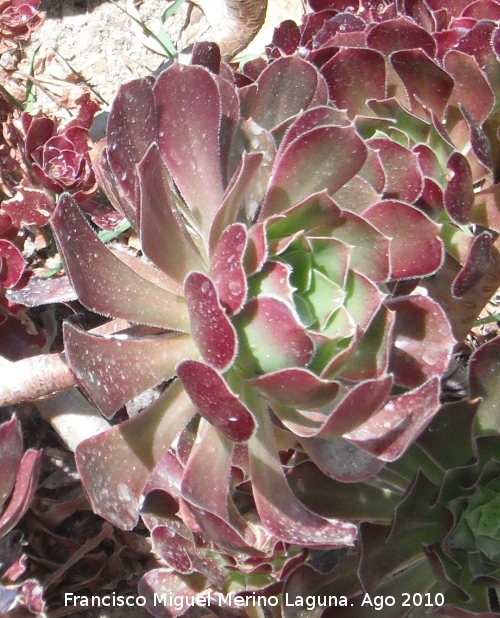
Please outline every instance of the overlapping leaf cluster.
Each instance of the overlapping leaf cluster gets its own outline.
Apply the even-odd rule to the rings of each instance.
[[[498,585],[499,581],[498,526],[499,441],[497,396],[500,355],[499,340],[495,339],[475,351],[470,361],[470,401],[445,404],[426,430],[400,460],[389,465],[368,484],[352,484],[346,488],[311,468],[310,463],[301,464],[294,469],[288,479],[306,502],[314,495],[330,495],[323,503],[322,514],[360,520],[359,554],[343,558],[331,573],[323,575],[306,565],[299,567],[287,581],[286,588],[290,599],[305,595],[347,595],[349,608],[335,610],[335,616],[377,616],[378,609],[362,602],[366,595],[394,596],[398,600],[393,609],[385,608],[390,616],[406,616],[440,615],[454,618],[489,617],[498,616]],[[402,590],[412,599],[406,611],[400,606]],[[317,607],[310,615],[328,617],[330,612]],[[299,618],[300,610],[285,610],[285,616]],[[345,501],[341,506],[333,496],[341,496]]]
[[[36,489],[41,465],[41,451],[31,449],[24,451],[20,424],[14,416],[8,421],[0,425],[0,466],[2,470],[0,482],[0,611],[5,615],[14,608],[23,606],[29,611],[43,611],[42,591],[40,585],[34,580],[27,580],[16,585],[26,569],[20,534],[12,530],[27,510]]]
[[[312,12],[305,16],[301,27],[292,22],[284,22],[276,31],[268,52],[270,59],[296,53],[314,63],[326,80],[333,104],[346,111],[361,133],[371,140],[376,139],[383,165],[397,158],[401,166],[397,173],[385,177],[390,180],[384,190],[405,199],[418,199],[418,204],[435,219],[444,208],[452,221],[451,227],[446,222],[442,232],[448,252],[462,267],[448,263],[454,296],[462,296],[482,277],[491,255],[491,244],[495,237],[481,230],[482,225],[498,231],[497,185],[499,172],[498,107],[498,2],[492,2],[409,2],[380,3],[362,2],[355,8],[348,2],[329,0],[311,3]],[[245,65],[243,80],[255,79],[266,63],[261,59]],[[472,222],[477,224],[475,238],[461,226]],[[453,303],[438,292],[450,315],[454,310]],[[496,285],[482,279],[491,294]],[[465,332],[454,330],[461,338]]]
[[[287,22],[277,30],[267,57],[247,64],[240,73],[222,62],[213,45],[196,46],[191,65],[174,64],[157,77],[124,84],[113,104],[105,140],[96,150],[93,172],[81,126],[57,132],[50,120],[23,115],[21,129],[13,133],[37,190],[57,206],[51,222],[67,274],[83,307],[113,319],[102,334],[91,333],[75,318],[64,323],[65,355],[80,385],[108,419],[147,389],[156,389],[156,400],[140,412],[79,444],[76,453],[77,466],[93,509],[118,527],[131,530],[142,516],[164,566],[146,574],[139,589],[147,596],[173,590],[177,598],[214,589],[245,594],[255,590],[301,594],[311,581],[355,598],[365,590],[388,592],[408,578],[417,590],[444,590],[450,603],[486,612],[485,585],[477,595],[472,588],[481,577],[496,578],[497,547],[488,514],[496,503],[496,468],[482,438],[472,441],[469,431],[452,461],[437,462],[449,452],[443,442],[450,413],[440,408],[440,380],[455,348],[499,283],[497,184],[500,169],[498,135],[498,4],[487,0],[444,7],[426,1],[350,5],[328,0],[314,2],[301,27]],[[85,217],[85,202],[96,190],[96,178],[119,213],[129,219],[141,239],[140,257],[107,248]],[[304,564],[308,548],[353,546],[360,521],[361,562],[351,553],[326,582]],[[416,512],[422,519],[422,535],[407,536]],[[150,610],[172,616],[184,613],[186,607]],[[469,478],[468,492],[457,493],[462,473]],[[443,529],[443,512],[452,514],[453,525]],[[437,572],[449,583],[431,588]],[[434,432],[440,439],[426,451]]]
[[[43,15],[39,12],[40,0],[3,0],[0,3],[0,53],[19,44],[20,41],[28,38],[33,30],[42,23]]]
[[[219,569],[242,559],[248,553],[272,564],[278,547],[352,545],[357,527],[341,519],[324,518],[302,504],[287,481],[287,468],[304,459],[330,477],[351,481],[372,475],[402,455],[439,411],[440,377],[446,370],[459,328],[470,319],[454,299],[447,313],[419,283],[431,277],[451,298],[469,295],[495,256],[492,205],[475,196],[474,183],[491,183],[494,165],[485,122],[494,108],[494,94],[485,72],[471,53],[456,51],[457,76],[465,65],[482,89],[480,97],[465,97],[465,86],[437,63],[434,36],[407,14],[375,24],[334,8],[309,16],[300,37],[312,37],[311,24],[334,27],[339,37],[356,32],[356,41],[313,45],[253,67],[253,80],[237,77],[209,48],[198,48],[191,66],[173,65],[156,80],[148,78],[123,86],[114,102],[96,174],[115,207],[134,223],[147,262],[112,252],[101,244],[69,194],[62,197],[52,221],[64,263],[79,298],[88,309],[117,319],[115,335],[88,334],[75,320],[65,324],[66,356],[82,387],[108,418],[145,389],[171,381],[157,401],[138,415],[81,444],[76,453],[80,473],[95,510],[120,527],[135,526],[145,496],[144,517],[160,554],[172,571],[204,574],[203,584],[192,574],[191,585],[222,587]],[[375,49],[364,42],[370,29],[383,26],[401,33],[399,38],[376,32],[369,40],[390,41],[391,49]],[[173,586],[174,572],[152,572],[145,581],[154,591]]]

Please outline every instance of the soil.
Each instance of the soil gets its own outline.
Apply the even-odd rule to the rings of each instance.
[[[165,53],[153,38],[148,38],[133,17],[141,21],[155,34],[159,31],[162,15],[171,3],[164,0],[41,0],[41,9],[46,12],[46,21],[34,32],[19,68],[25,74],[29,74],[32,62],[37,89],[34,109],[66,118],[71,114],[74,100],[81,94],[82,81],[86,82],[103,105],[110,104],[120,84],[154,72],[166,59]],[[175,47],[180,51],[194,40],[210,38],[210,29],[206,18],[198,6],[186,0],[165,23],[165,28]],[[271,38],[274,28],[285,19],[293,19],[298,23],[304,11],[303,0],[269,0],[266,22],[256,38],[240,56],[262,52],[264,46]]]

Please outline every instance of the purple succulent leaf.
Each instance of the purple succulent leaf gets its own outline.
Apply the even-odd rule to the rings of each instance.
[[[21,183],[15,196],[2,202],[2,213],[8,213],[10,216],[14,225],[18,227],[24,223],[42,226],[46,224],[55,207],[53,198],[44,190],[33,188]]]
[[[174,195],[170,176],[156,144],[152,144],[137,168],[140,185],[140,209],[139,213],[141,242],[144,253],[151,259],[154,264],[181,286],[188,272],[202,267],[202,262],[200,254],[191,236],[187,230],[184,220],[177,207]]]
[[[415,388],[434,376],[439,376],[444,374],[449,364],[451,354],[455,341],[450,323],[442,307],[428,296],[411,295],[411,296],[393,298],[386,302],[386,306],[395,312],[394,342],[390,362],[389,369],[393,374],[396,383],[409,388]]]
[[[2,470],[2,481],[0,487],[0,514],[15,485],[18,470],[23,454],[23,446],[21,428],[18,420],[13,415],[10,421],[0,424],[0,466]]]
[[[223,110],[221,98],[216,77],[203,67],[175,64],[160,75],[154,87],[154,94],[158,116],[158,143],[160,151],[177,186],[189,209],[206,237],[208,236],[213,217],[221,203],[224,191],[219,138]]]
[[[231,481],[231,468],[233,460],[234,444],[213,426],[205,422],[199,431],[199,439],[192,449],[182,482],[182,496],[188,503],[194,507],[193,513],[200,527],[209,538],[218,545],[232,550],[249,550],[256,545],[256,537],[244,519],[238,512],[228,492]],[[207,484],[207,464],[210,460],[210,474],[211,482]]]
[[[346,309],[361,333],[364,333],[371,323],[381,307],[385,297],[385,295],[374,282],[364,275],[353,270],[349,272],[349,279],[346,285],[347,291],[347,295],[344,304]]]
[[[157,526],[152,530],[153,549],[169,566],[179,573],[188,574],[194,571],[204,575],[218,587],[223,587],[227,576],[226,566],[227,562],[220,554],[196,547],[192,534],[186,530],[180,531],[175,524],[171,526]]]
[[[423,28],[404,17],[400,17],[395,19],[382,22],[373,26],[367,36],[367,43],[369,48],[377,50],[387,56],[393,52],[400,50],[421,49],[431,58],[435,56],[436,48],[436,43],[432,35]]]
[[[319,426],[315,427],[293,426],[282,418],[283,423],[295,433],[301,437],[322,439],[337,438],[353,430],[379,411],[385,404],[389,396],[392,385],[392,380],[390,376],[384,376],[383,378],[364,381],[354,387],[339,401],[335,401],[331,404],[323,406],[322,413],[323,419]]]
[[[325,369],[324,373],[331,376],[335,372],[345,379],[358,382],[367,379],[380,378],[386,374],[388,368],[393,339],[393,334],[395,317],[384,305],[375,313],[366,312],[366,318],[373,317],[362,337],[358,327],[357,337],[351,354],[347,355],[343,363],[336,365],[336,359]],[[363,299],[361,302],[361,312],[364,308]]]
[[[350,125],[349,119],[344,111],[325,106],[321,106],[306,110],[296,118],[296,119],[286,132],[280,144],[280,157],[285,151],[289,144],[302,135],[307,133],[313,129],[324,126],[335,126],[346,127]]]
[[[362,169],[359,171],[359,178],[365,180],[374,191],[379,194],[383,193],[387,185],[387,176],[382,163],[382,156],[378,150],[371,149],[368,152],[368,157]],[[355,181],[357,177],[354,177],[351,182]]]
[[[439,136],[443,141],[445,145],[450,148],[450,151],[453,151],[455,149],[453,141],[447,128],[434,112],[431,112],[430,114],[432,121],[433,128],[434,128]]]
[[[167,275],[148,262],[138,259],[136,255],[116,249],[110,249],[111,253],[145,280],[173,294],[175,297],[182,296],[182,287],[180,286]]]
[[[0,238],[0,285],[4,288],[13,288],[20,280],[25,270],[27,263],[21,253],[13,243],[6,239]]]
[[[283,150],[278,153],[278,159],[273,171],[267,195],[259,216],[261,220],[284,211],[314,194],[327,189],[330,194],[334,194],[361,169],[366,159],[367,153],[366,147],[355,131],[353,127],[320,126],[298,137]]]
[[[310,371],[303,368],[289,368],[266,374],[250,381],[256,388],[270,398],[288,406],[308,409],[326,405],[336,396],[340,385],[335,382],[319,378]]]
[[[479,162],[487,170],[492,170],[494,166],[493,161],[493,155],[491,142],[482,126],[475,122],[474,118],[469,113],[465,106],[459,104],[460,110],[469,128],[472,151]]]
[[[298,367],[307,365],[311,359],[314,351],[313,342],[291,308],[284,302],[276,298],[268,296],[263,296],[250,300],[235,319],[240,337],[240,353],[236,362],[252,365],[248,369],[260,373],[287,367]]]
[[[213,252],[226,228],[234,222],[238,220],[238,215],[245,198],[245,194],[256,178],[263,159],[263,153],[259,152],[244,152],[237,169],[234,174],[232,179],[225,192],[222,203],[215,216],[211,227],[209,243],[210,253]]]
[[[100,186],[112,205],[118,212],[123,214],[137,229],[138,225],[138,214],[136,208],[137,202],[130,202],[121,190],[116,181],[109,162],[107,147],[104,147],[100,153],[98,151],[99,145],[96,145],[92,154],[93,160],[92,164],[94,172]]]
[[[424,178],[424,187],[419,202],[423,210],[430,212],[434,212],[442,210],[444,201],[443,192],[440,186],[434,181],[428,178]]]
[[[198,353],[189,335],[175,334],[158,335],[151,337],[131,337],[121,334],[102,337],[94,335],[66,322],[63,327],[68,365],[77,377],[79,382],[104,414],[109,418],[127,402],[144,391],[173,376],[177,363]]]
[[[322,67],[321,71],[327,82],[331,99],[337,108],[347,111],[347,115],[352,119],[357,115],[371,113],[366,103],[370,99],[384,99],[386,95],[386,69],[384,57],[377,51],[373,49],[351,48],[343,48],[336,54]]]
[[[290,265],[279,262],[268,261],[258,276],[263,278],[259,282],[259,295],[275,295],[293,305],[294,300],[293,295],[297,289],[290,284],[290,278],[293,269]]]
[[[384,195],[389,198],[393,198],[412,203],[420,196],[423,188],[423,179],[417,155],[400,144],[392,140],[385,138],[372,138],[367,142],[372,150],[376,151],[381,161],[385,175],[386,183],[384,187]]]
[[[372,477],[383,468],[385,464],[382,460],[343,438],[330,437],[326,439],[320,438],[301,438],[301,445],[314,463],[325,475],[342,482],[357,482]]]
[[[247,248],[244,259],[244,266],[248,276],[259,272],[263,267],[266,262],[269,253],[269,249],[265,225],[266,223],[262,222],[251,226],[249,231]]]
[[[373,189],[372,185],[361,177],[360,173],[345,184],[340,190],[335,193],[335,201],[342,209],[361,214],[368,208],[376,203],[380,200],[380,194]]]
[[[219,136],[219,148],[221,160],[221,169],[224,189],[234,172],[240,160],[242,147],[238,142],[239,137],[238,126],[241,118],[240,109],[240,102],[237,91],[233,83],[233,76],[231,71],[227,79],[222,76],[216,76],[217,83],[221,100],[222,112]]]
[[[221,61],[221,54],[219,46],[216,43],[204,41],[194,42],[191,59],[191,64],[195,65],[199,65],[204,67],[214,74],[219,74]]]
[[[494,0],[477,0],[470,3],[462,12],[462,17],[470,17],[479,20],[485,19],[496,20],[500,19],[500,5]]]
[[[183,575],[164,568],[148,570],[139,583],[138,590],[139,594],[145,597],[147,601],[146,606],[149,612],[156,618],[177,618],[183,615],[193,604],[193,597],[202,596],[206,586],[206,578],[199,574]],[[159,596],[166,594],[166,604],[154,602],[155,594]]]
[[[193,571],[193,567],[189,553],[195,548],[192,534],[187,538],[168,526],[161,525],[154,528],[151,534],[151,538],[153,545],[153,551],[163,559],[170,568],[181,574],[187,574]]]
[[[115,231],[126,222],[126,219],[121,212],[118,211],[94,200],[89,200],[82,203],[82,208],[85,213],[90,216],[94,224],[103,230],[110,231]]]
[[[296,52],[300,43],[301,35],[299,27],[293,20],[289,19],[284,21],[274,30],[272,42],[284,55],[291,55]]]
[[[188,330],[188,313],[184,299],[154,284],[139,274],[112,253],[100,240],[90,227],[77,204],[69,194],[62,194],[52,220],[52,225],[67,272],[82,304],[91,310],[108,316],[119,317],[134,322],[170,329],[184,331]]]
[[[455,82],[455,86],[449,103],[457,106],[461,104],[467,109],[476,124],[482,125],[489,115],[493,108],[495,101],[491,88],[483,73],[480,69],[474,57],[456,50],[452,49],[444,56],[443,65]]]
[[[2,201],[2,211],[0,211],[0,235],[3,236],[9,232],[17,234],[16,228],[21,224],[22,220],[15,222],[15,207],[14,212],[8,213],[5,207],[6,201]]]
[[[255,420],[252,413],[231,390],[221,374],[205,363],[195,360],[188,360],[178,364],[177,373],[191,399],[201,415],[232,441],[237,442],[245,442],[251,437],[255,430]]]
[[[255,404],[261,408],[254,411],[258,417],[258,427],[255,435],[249,442],[248,446],[254,498],[261,521],[270,533],[287,543],[309,546],[345,547],[353,544],[357,534],[356,526],[341,521],[325,519],[315,514],[300,503],[290,489],[282,469],[271,422],[266,409],[262,404]]]
[[[495,184],[491,186],[475,193],[475,199],[472,217],[474,222],[478,223],[495,231],[500,233],[500,184]]]
[[[15,486],[7,506],[0,516],[0,538],[6,534],[17,524],[28,508],[36,489],[41,466],[42,451],[38,451],[29,449],[24,454],[17,470]]]
[[[36,117],[32,117],[27,113],[23,113],[21,119],[25,129],[26,136],[25,145],[26,153],[30,156],[38,149],[42,147],[56,132],[56,123],[50,118],[42,116]],[[40,164],[42,161],[36,161]]]
[[[350,267],[374,281],[378,282],[387,280],[390,275],[390,260],[389,255],[390,239],[381,232],[364,217],[348,211],[343,211],[337,225],[334,226],[329,235],[352,247],[350,262]]]
[[[191,334],[205,360],[217,369],[223,371],[230,367],[237,352],[237,335],[235,329],[221,304],[214,282],[203,273],[193,272],[187,276],[184,288],[189,312],[191,328]],[[231,228],[233,232],[226,236],[230,242],[232,233],[235,243],[242,242],[236,238],[241,230],[239,226]],[[240,277],[237,282],[240,285],[244,285]],[[238,292],[245,294],[245,290],[238,289]],[[227,291],[230,292],[229,281]]]
[[[135,167],[143,158],[150,146],[157,138],[154,102],[150,79],[137,79],[122,86],[115,97],[108,120],[107,129],[107,161],[125,201],[123,213],[128,217],[133,212],[133,221],[137,223],[137,209],[139,202],[139,196],[137,179]]]
[[[411,108],[417,115],[421,104],[435,112],[440,120],[443,120],[448,103],[454,89],[454,82],[451,76],[437,64],[421,49],[395,51],[391,56],[391,64],[402,81],[409,96]]]
[[[475,351],[470,360],[470,394],[472,398],[481,398],[477,419],[478,424],[481,434],[498,433],[500,426],[500,419],[498,411],[498,394],[500,371],[500,339],[496,338],[482,345],[479,349]]]
[[[210,273],[221,303],[230,314],[237,313],[242,307],[247,297],[247,282],[246,275],[243,265],[243,259],[247,243],[247,232],[244,224],[236,223],[225,229],[212,257]]]
[[[482,278],[486,271],[492,255],[493,243],[493,238],[491,232],[485,231],[474,238],[469,251],[466,262],[453,281],[452,290],[453,295],[459,298],[463,296],[477,284]]]
[[[98,514],[120,528],[130,530],[137,524],[142,494],[149,476],[166,451],[195,413],[194,406],[184,391],[179,381],[174,381],[172,385],[150,406],[137,415],[106,431],[83,441],[77,447],[75,456],[77,465],[81,478],[94,512]]]
[[[439,235],[439,226],[420,211],[406,203],[395,200],[385,200],[371,207],[363,214],[364,218],[391,239],[390,248],[391,278],[396,279],[421,277],[432,274],[437,271],[443,261],[444,255],[443,245]]]
[[[365,40],[365,29],[366,25],[363,19],[343,9],[348,7],[342,7],[341,11],[329,19],[327,19],[314,38],[314,44],[317,48],[337,46],[342,47],[355,47],[359,40],[361,48],[364,44]]]
[[[328,100],[327,86],[324,79],[313,65],[297,56],[291,56],[284,58],[277,59],[266,67],[257,80],[257,89],[253,88],[244,92],[243,115],[247,118],[251,118],[258,124],[270,132],[292,117],[311,107],[327,104]]]
[[[247,220],[254,221],[259,213],[262,203],[266,195],[277,150],[276,142],[271,133],[264,129],[251,119],[240,121],[241,132],[250,153],[262,153],[262,161],[246,191],[244,198],[244,205]]]
[[[445,186],[446,180],[438,158],[434,151],[427,144],[418,144],[413,148],[413,152],[417,153],[420,167],[425,180],[431,180],[438,185],[440,189]],[[440,208],[443,206],[440,203]]]
[[[459,224],[463,225],[469,223],[472,211],[474,200],[473,177],[471,168],[466,158],[458,152],[454,152],[449,158],[447,164],[447,168],[450,174],[444,193],[444,205],[448,213],[453,220]]]
[[[350,441],[383,461],[393,461],[399,458],[424,430],[440,408],[439,393],[439,378],[434,377],[418,388],[393,398],[385,405],[383,409],[355,430],[345,436]]]
[[[156,465],[148,479],[143,492],[146,497],[148,493],[158,490],[168,493],[175,501],[179,501],[181,497],[180,489],[184,470],[183,466],[175,454],[170,450],[165,452]],[[149,514],[143,511],[142,517],[149,529],[153,529],[157,522],[155,519],[152,525],[149,519]]]
[[[490,64],[492,57],[492,42],[494,34],[497,29],[497,24],[490,20],[480,20],[462,36],[456,48],[461,51],[475,58],[480,69],[486,73],[487,77],[492,78],[489,74]],[[492,64],[496,67],[496,61]],[[492,82],[497,81],[493,78]]]

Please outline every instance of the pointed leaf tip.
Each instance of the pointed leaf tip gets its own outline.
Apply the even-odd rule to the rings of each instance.
[[[158,119],[158,142],[160,151],[179,190],[189,208],[207,236],[215,213],[220,205],[223,197],[223,171],[221,166],[220,147],[219,142],[222,112],[222,98],[217,82],[217,78],[202,66],[185,66],[176,63],[162,73],[154,86],[154,96]]]
[[[246,275],[243,266],[243,259],[247,242],[247,233],[244,225],[236,223],[226,229],[219,242],[212,260],[211,273],[222,304],[232,313],[238,312],[242,307],[247,295],[247,284]]]
[[[255,429],[255,421],[252,414],[248,409],[231,390],[221,374],[204,362],[193,360],[181,362],[177,369],[177,373],[190,397],[201,415],[231,440],[237,442],[243,442],[249,440]]]
[[[115,255],[103,244],[87,222],[74,199],[69,194],[62,194],[52,220],[52,225],[67,273],[77,293],[79,299],[86,308],[110,317],[122,318],[131,322],[182,331],[188,331],[188,313],[184,299],[153,283],[139,274]]]
[[[185,296],[188,303],[192,336],[199,348],[204,359],[216,368],[222,371],[226,370],[232,363],[236,354],[237,346],[237,336],[234,328],[220,303],[216,288],[212,280],[202,273],[194,272],[188,275],[185,282]]]

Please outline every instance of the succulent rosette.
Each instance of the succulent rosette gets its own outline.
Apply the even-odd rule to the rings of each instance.
[[[227,554],[272,555],[276,542],[300,546],[349,546],[356,539],[356,525],[321,517],[301,504],[287,482],[284,466],[299,446],[327,474],[351,480],[366,477],[399,457],[425,428],[439,408],[439,377],[446,370],[455,341],[443,309],[427,295],[391,293],[397,281],[426,277],[439,271],[444,256],[439,226],[413,204],[420,192],[384,196],[387,174],[377,157],[377,144],[363,139],[345,113],[330,107],[327,86],[315,66],[295,56],[274,62],[246,92],[238,91],[225,64],[217,74],[202,66],[174,64],[156,80],[138,80],[122,87],[111,109],[106,144],[96,173],[113,202],[137,227],[146,261],[111,251],[99,241],[71,196],[64,194],[51,221],[66,269],[81,302],[90,310],[115,318],[116,332],[102,336],[88,332],[74,319],[64,325],[66,359],[84,390],[109,419],[133,397],[163,381],[172,381],[156,401],[140,413],[79,445],[75,458],[94,510],[121,528],[132,528],[137,522],[144,494],[161,491],[175,500],[186,532],[169,533],[191,557],[186,535],[202,533]],[[148,520],[154,539],[166,516]],[[349,196],[358,191],[356,208],[345,207]],[[186,561],[182,568],[197,570],[201,560]],[[415,161],[416,182],[424,183]]]
[[[378,140],[380,161],[384,168],[397,157],[402,165],[403,148],[407,149],[405,172],[391,176],[387,191],[395,191],[394,180],[406,178],[406,194],[416,186],[411,182],[411,158],[418,158],[423,177],[418,203],[435,220],[445,210],[450,219],[444,222],[443,235],[448,255],[446,267],[454,296],[466,299],[460,304],[445,290],[430,284],[429,291],[451,312],[464,310],[465,303],[476,301],[468,292],[481,279],[486,292],[484,303],[498,286],[497,268],[490,268],[498,253],[495,241],[500,228],[498,218],[498,174],[500,145],[498,138],[498,80],[499,4],[489,1],[441,3],[437,2],[352,3],[328,0],[309,3],[312,11],[305,15],[300,26],[290,21],[284,22],[276,31],[266,60],[260,58],[245,65],[240,83],[251,83],[270,61],[292,54],[298,54],[316,65],[327,82],[331,100],[336,107],[345,110],[363,136]],[[459,340],[466,334],[471,321],[464,328],[453,326]],[[402,151],[396,154],[395,141]]]
[[[498,369],[500,362],[500,342],[497,338],[481,347],[470,358],[470,400],[444,405],[429,426],[398,461],[389,464],[367,484],[341,485],[323,475],[309,462],[297,465],[290,473],[289,480],[297,493],[311,508],[325,516],[341,516],[360,523],[359,551],[342,559],[330,573],[323,575],[305,564],[292,573],[285,586],[290,599],[307,595],[348,595],[346,608],[324,609],[319,607],[307,616],[369,617],[379,615],[374,603],[361,605],[366,596],[395,596],[394,609],[386,608],[391,616],[408,616],[439,615],[451,618],[488,618],[499,615],[498,587],[500,580],[499,525],[500,439],[498,431]],[[302,610],[290,609],[283,614],[288,618],[300,618]],[[406,611],[401,605],[406,597],[408,601]]]
[[[29,37],[33,29],[37,27],[42,21],[42,16],[38,9],[39,9],[40,0],[2,0],[0,3],[0,34],[3,42],[8,41],[13,43],[25,39]]]
[[[87,94],[83,94],[77,101],[80,109],[76,118],[63,126],[59,126],[55,119],[39,115],[34,116],[24,111],[17,120],[9,119],[4,125],[4,135],[7,143],[19,152],[17,164],[17,175],[21,179],[11,190],[15,195],[2,203],[2,208],[19,226],[23,223],[41,225],[46,224],[54,209],[58,196],[64,192],[68,192],[93,215],[97,205],[93,206],[92,199],[96,194],[98,187],[90,157],[90,143],[88,132],[98,107]]]

